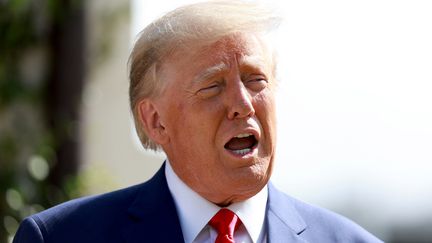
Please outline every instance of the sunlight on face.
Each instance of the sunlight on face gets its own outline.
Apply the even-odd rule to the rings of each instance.
[[[181,51],[162,65],[161,79],[167,83],[162,95],[156,101],[161,120],[170,141],[162,145],[170,160],[173,168],[180,178],[193,189],[212,202],[220,204],[227,204],[249,198],[261,190],[269,180],[275,149],[275,117],[273,65],[270,53],[261,39],[251,34],[240,34],[226,37],[211,45],[192,52]]]

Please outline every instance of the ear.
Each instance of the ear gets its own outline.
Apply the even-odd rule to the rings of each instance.
[[[161,118],[155,103],[149,99],[144,99],[138,103],[137,107],[138,111],[137,113],[139,117],[138,117],[143,128],[149,138],[158,144],[163,145],[169,141],[169,137],[164,126],[161,121]]]

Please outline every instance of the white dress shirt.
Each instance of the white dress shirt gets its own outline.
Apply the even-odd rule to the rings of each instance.
[[[167,160],[165,172],[169,189],[174,199],[184,237],[185,243],[214,243],[217,236],[217,232],[212,227],[207,224],[209,221],[221,208],[202,197],[186,185],[176,174],[173,170],[168,160]],[[241,202],[231,204],[227,208],[232,211],[241,219],[242,223],[236,231],[234,237],[236,243],[265,243],[267,239],[264,224],[268,193],[266,185],[260,192],[251,198]]]

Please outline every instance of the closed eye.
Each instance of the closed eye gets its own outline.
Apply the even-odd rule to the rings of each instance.
[[[266,88],[268,84],[268,80],[267,80],[263,77],[249,77],[247,81],[245,83],[246,87],[251,90],[255,92],[258,92]]]
[[[202,88],[198,90],[197,95],[202,98],[209,98],[215,96],[220,93],[221,89],[221,88],[220,84],[213,84],[206,87]]]

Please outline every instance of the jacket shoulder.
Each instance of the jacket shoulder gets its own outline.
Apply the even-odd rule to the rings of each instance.
[[[305,227],[303,231],[299,233],[299,235],[310,242],[333,242],[368,243],[377,243],[382,241],[377,238],[360,226],[349,219],[341,215],[326,209],[306,203],[300,200],[294,198],[272,187],[273,193],[277,194],[278,201],[284,203],[279,205],[279,207],[292,207],[296,211],[300,218],[304,221]]]
[[[79,198],[58,205],[29,217],[24,220],[21,224],[14,239],[14,243],[41,242],[49,243],[50,242],[91,242],[79,238],[84,235],[89,239],[99,239],[103,237],[110,240],[104,242],[120,242],[121,235],[117,233],[119,224],[126,221],[128,216],[127,212],[128,208],[136,196],[140,188],[145,187],[146,182],[142,184],[133,186],[123,189],[99,195]]]
[[[356,223],[346,217],[326,209],[308,204],[297,200],[295,204],[298,211],[302,214],[305,221],[306,221],[307,227],[305,231],[305,235],[312,235],[308,232],[319,232],[324,235],[333,242],[341,242],[364,243],[369,243],[382,242],[370,233]],[[308,236],[314,239],[312,242],[316,242],[315,241],[315,237]]]

